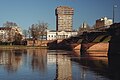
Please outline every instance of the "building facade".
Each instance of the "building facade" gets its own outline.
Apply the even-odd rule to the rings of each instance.
[[[112,24],[113,24],[113,23],[112,19],[107,19],[109,18],[106,17],[96,20],[96,24],[95,28],[98,28],[96,29],[109,26]]]
[[[73,21],[73,19],[74,9],[70,7],[66,6],[60,6],[55,9],[56,19],[56,31],[72,31]]]
[[[47,30],[47,40],[55,40],[56,38],[56,31],[54,30]]]
[[[60,39],[58,40],[69,38],[69,37],[77,35],[79,33],[76,31],[58,31],[50,30],[52,31],[48,30],[47,33],[47,40],[53,40]]]
[[[88,32],[90,29],[89,25],[85,22],[84,21],[80,27],[78,32],[80,33],[78,34],[83,34],[83,32]]]
[[[21,29],[19,27],[15,26],[13,27],[0,27],[0,41],[5,42],[13,42],[15,38],[16,34],[20,34],[22,36],[23,35]]]

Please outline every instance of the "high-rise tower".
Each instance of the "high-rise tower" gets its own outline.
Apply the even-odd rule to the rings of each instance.
[[[56,17],[56,31],[72,31],[73,21],[73,19],[74,9],[70,7],[66,6],[60,6],[58,7],[57,7],[55,11]]]

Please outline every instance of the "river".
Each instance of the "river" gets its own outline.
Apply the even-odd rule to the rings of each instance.
[[[0,50],[0,80],[112,80],[111,75],[108,68],[108,58],[106,57],[84,57],[76,56],[75,57],[74,52],[70,51],[54,50],[40,49],[21,49],[23,50],[17,49],[13,49],[15,50],[9,49],[5,50],[4,48],[4,50]]]

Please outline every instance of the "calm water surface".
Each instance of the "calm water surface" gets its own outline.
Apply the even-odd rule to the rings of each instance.
[[[23,50],[0,50],[0,80],[110,80],[108,75],[107,74],[108,61],[107,57],[99,57],[101,58],[95,57],[90,58],[88,57],[82,57],[82,58],[74,56],[73,53],[74,52],[66,51],[53,50],[55,51],[44,49],[25,49]]]

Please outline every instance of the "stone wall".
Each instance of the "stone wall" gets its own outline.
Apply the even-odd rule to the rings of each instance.
[[[109,43],[82,43],[84,44],[80,44],[82,45],[81,48],[81,56],[107,56],[108,55]]]
[[[95,44],[90,47],[88,47],[90,48],[86,50],[88,51],[95,51],[93,50],[98,51],[108,51],[109,45],[109,43],[97,43]],[[88,43],[88,45],[94,44],[92,43]]]
[[[35,40],[35,41],[34,45],[32,40],[28,40],[27,42],[27,46],[47,46],[48,41],[44,40],[43,41],[39,40]]]

